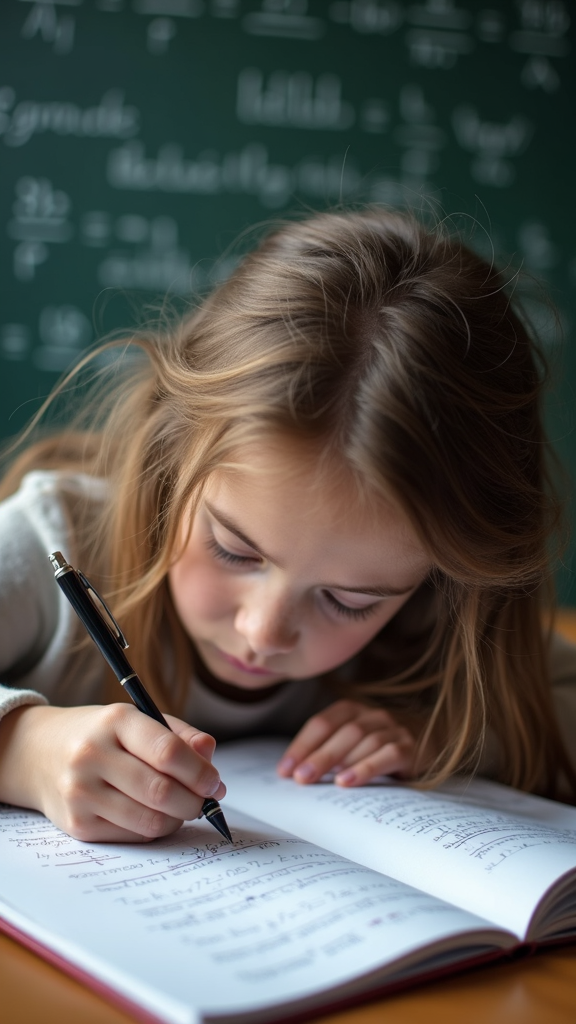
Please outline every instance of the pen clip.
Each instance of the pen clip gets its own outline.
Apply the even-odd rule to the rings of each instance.
[[[93,604],[94,602],[90,595],[90,591],[95,595],[98,601],[104,608],[111,622],[115,636],[121,648],[126,649],[129,645],[120,627],[114,617],[110,609],[105,601],[81,570],[75,569],[74,571],[89,594]]]

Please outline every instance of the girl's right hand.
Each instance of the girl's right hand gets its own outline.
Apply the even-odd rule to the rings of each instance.
[[[40,810],[69,835],[84,841],[143,842],[172,833],[186,820],[198,817],[205,797],[221,799],[226,791],[211,763],[216,741],[173,716],[166,716],[173,733],[129,704],[63,708],[47,706],[29,706],[11,711],[0,723],[0,800]]]

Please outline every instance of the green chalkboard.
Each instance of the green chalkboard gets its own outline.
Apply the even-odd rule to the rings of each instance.
[[[536,290],[525,287],[525,302],[538,320],[558,378],[549,408],[549,428],[565,461],[576,471],[572,411],[576,356],[570,334],[576,266],[573,135],[575,119],[573,7],[562,0],[324,0],[3,0],[0,15],[0,121],[2,254],[0,324],[0,437],[15,433],[79,352],[104,332],[134,323],[140,309],[167,292],[183,300],[229,270],[233,255],[218,259],[247,226],[288,213],[351,201],[373,201],[443,210],[471,227],[474,244],[525,268],[546,284],[565,324],[562,337]],[[561,598],[576,601],[569,569],[561,577]]]

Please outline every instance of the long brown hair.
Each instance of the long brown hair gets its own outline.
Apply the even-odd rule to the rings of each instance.
[[[194,655],[173,608],[165,582],[183,515],[198,501],[205,480],[243,444],[274,432],[310,440],[342,461],[365,490],[394,496],[430,553],[434,569],[407,613],[400,613],[357,662],[357,673],[347,691],[401,710],[420,721],[422,780],[432,785],[459,768],[474,769],[489,728],[503,751],[499,777],[515,786],[555,793],[562,777],[576,790],[576,778],[563,747],[552,706],[546,639],[541,624],[541,597],[550,576],[549,542],[560,516],[545,469],[546,445],[541,422],[542,365],[525,322],[514,311],[504,277],[443,227],[427,228],[409,216],[371,208],[365,211],[321,214],[275,229],[196,310],[173,324],[121,341],[147,357],[115,371],[118,381],[105,400],[100,386],[98,426],[81,435],[76,426],[21,458],[5,488],[32,463],[75,467],[110,480],[110,498],[102,514],[83,534],[86,566],[98,566],[99,578],[134,644],[136,667],[144,666],[163,708],[180,710]],[[165,644],[173,651],[169,683],[165,677]]]

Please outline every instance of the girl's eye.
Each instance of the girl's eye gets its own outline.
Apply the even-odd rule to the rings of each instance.
[[[361,620],[365,619],[377,609],[379,601],[365,607],[353,608],[338,601],[330,591],[325,590],[323,593],[325,598],[332,608],[340,615],[356,620]]]
[[[248,563],[253,563],[258,561],[257,556],[244,556],[233,553],[220,545],[212,535],[206,543],[207,549],[212,553],[214,557],[221,561],[231,565],[244,565]]]

